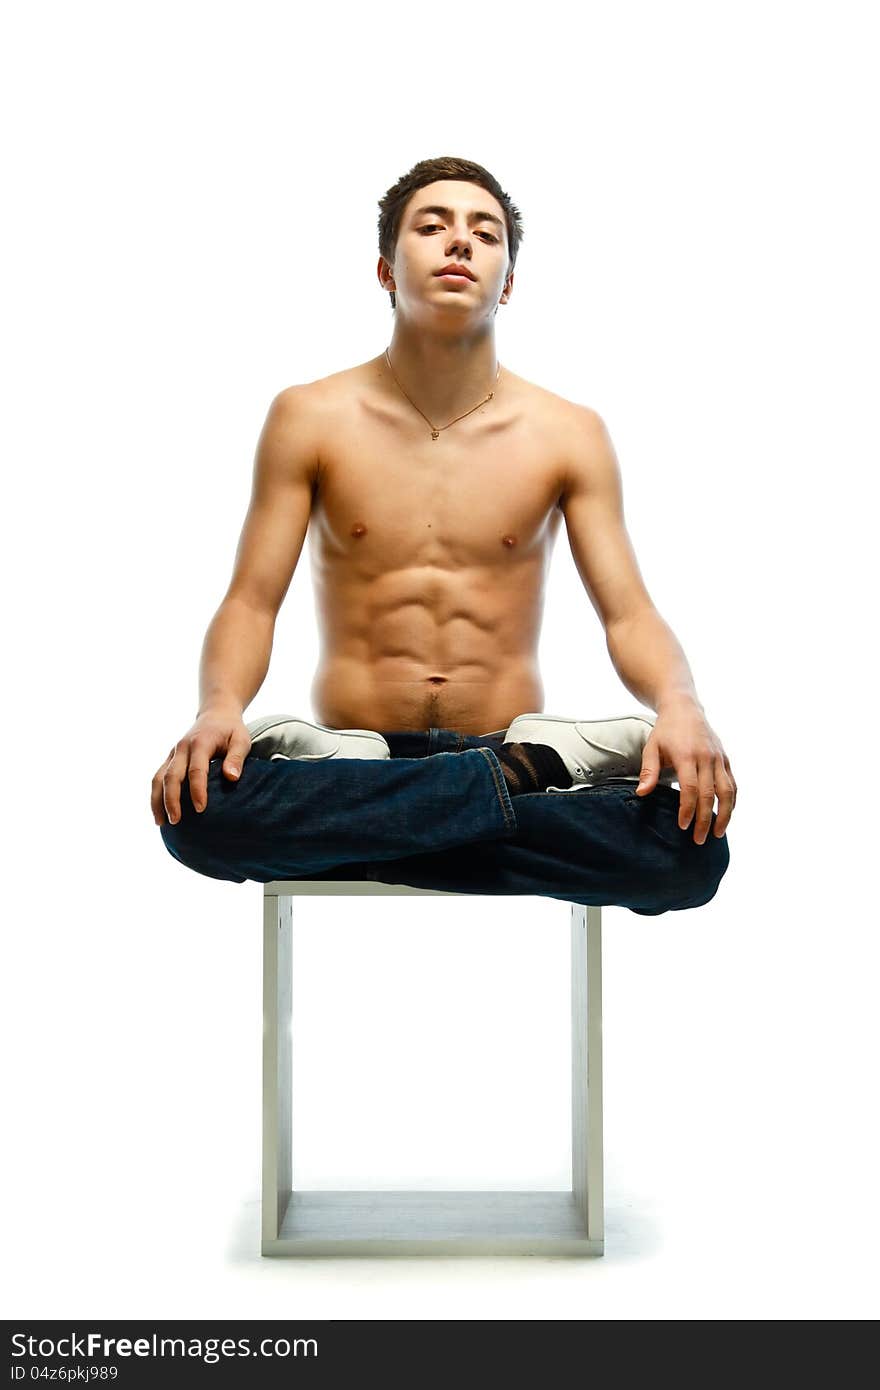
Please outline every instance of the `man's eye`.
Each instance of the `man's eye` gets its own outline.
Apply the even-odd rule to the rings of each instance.
[[[419,229],[420,233],[437,229],[441,229],[439,224],[429,224]],[[497,241],[497,238],[491,234],[486,232],[480,232],[479,235],[487,237],[493,243]]]

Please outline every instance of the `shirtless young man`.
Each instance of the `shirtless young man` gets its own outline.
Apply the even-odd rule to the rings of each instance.
[[[323,648],[311,690],[316,719],[330,730],[453,730],[465,736],[504,730],[523,712],[541,712],[545,698],[537,658],[546,574],[563,518],[577,570],[606,632],[608,651],[622,682],[658,715],[646,722],[631,774],[641,771],[640,798],[679,780],[678,825],[702,845],[710,833],[723,838],[735,802],[736,786],[727,756],[706,720],[683,651],[646,591],[624,523],[619,467],[608,432],[597,412],[534,385],[497,362],[494,314],[512,295],[519,215],[491,175],[466,161],[422,161],[384,200],[386,253],[378,261],[379,282],[393,297],[394,325],[389,348],[367,362],[280,392],[272,402],[257,448],[252,496],[229,588],[204,638],[198,718],[153,777],[151,803],[156,824],[177,825],[185,782],[196,814],[206,811],[210,760],[222,758],[223,793],[242,773],[252,740],[242,716],[267,674],[276,620],[310,526],[312,566]],[[530,723],[531,745],[562,748],[553,734],[571,737],[572,721],[547,721],[546,734]],[[467,173],[430,178],[432,167],[450,168]],[[548,775],[523,789],[545,790]]]

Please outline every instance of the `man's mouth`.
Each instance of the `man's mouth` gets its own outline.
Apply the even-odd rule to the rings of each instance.
[[[439,276],[452,276],[453,278],[466,279],[470,281],[475,281],[476,277],[463,265],[456,264],[444,267],[440,272],[435,272]]]

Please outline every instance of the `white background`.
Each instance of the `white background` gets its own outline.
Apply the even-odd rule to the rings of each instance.
[[[21,6],[4,24],[4,493],[5,706],[3,764],[6,1117],[3,1305],[6,1317],[855,1318],[876,1316],[877,816],[875,673],[878,269],[876,48],[869,4],[627,4],[353,9],[177,3]],[[250,489],[254,444],[273,394],[381,353],[393,318],[376,276],[378,198],[417,160],[443,153],[475,159],[495,173],[526,221],[513,296],[496,317],[499,359],[519,374],[602,413],[620,456],[628,527],[649,591],[689,656],[700,697],[740,783],[726,878],[705,908],[644,919],[615,906],[603,913],[607,1252],[604,1259],[266,1260],[259,1257],[261,886],[217,882],[183,869],[165,850],[149,811],[150,777],[195,716],[200,642],[226,587]],[[307,902],[298,921],[296,1175],[299,1186],[567,1186],[569,908],[546,899]],[[562,531],[557,542],[541,649],[547,712],[596,718],[640,709],[614,671]],[[271,672],[246,717],[281,709],[307,716],[317,644],[307,545],[278,622]]]

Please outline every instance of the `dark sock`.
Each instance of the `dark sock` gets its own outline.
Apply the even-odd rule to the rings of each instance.
[[[572,778],[562,758],[557,751],[548,745],[510,742],[494,749],[499,760],[509,791],[511,795],[543,791],[550,785],[565,787],[571,786]]]

